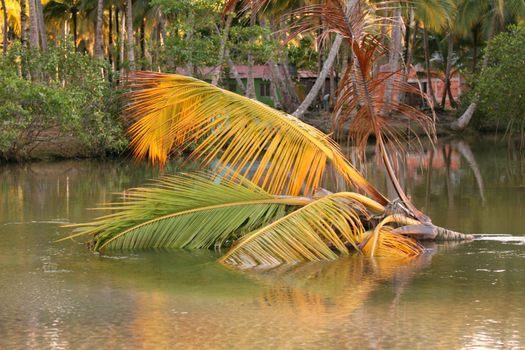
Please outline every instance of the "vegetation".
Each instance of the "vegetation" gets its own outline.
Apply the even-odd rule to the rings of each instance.
[[[523,133],[525,126],[525,112],[522,102],[523,96],[525,96],[525,74],[522,66],[525,56],[525,28],[513,26],[508,32],[499,34],[491,40],[486,50],[489,58],[487,65],[476,80],[475,84],[470,96],[479,96],[479,111],[483,117],[475,120],[478,128],[491,130],[498,129],[506,131],[519,131]]]
[[[11,48],[7,54],[0,59],[0,98],[3,102],[0,108],[0,121],[2,128],[0,135],[0,158],[7,161],[24,159],[34,157],[36,152],[42,149],[55,149],[53,156],[81,155],[86,156],[100,155],[123,152],[127,145],[123,125],[117,120],[119,111],[116,101],[116,92],[101,74],[101,70],[107,66],[105,62],[92,59],[87,55],[76,52],[69,45],[51,46],[44,52],[23,49],[18,45]]]

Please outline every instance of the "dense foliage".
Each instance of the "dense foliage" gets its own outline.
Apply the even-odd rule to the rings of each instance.
[[[523,130],[525,121],[525,106],[522,101],[525,96],[525,71],[523,67],[525,63],[525,28],[513,26],[508,31],[501,33],[489,42],[486,52],[488,56],[488,65],[480,74],[476,80],[472,94],[479,96],[480,113],[475,121],[478,127],[482,129],[502,129],[512,131]]]
[[[77,52],[67,45],[54,46],[43,52],[21,49],[18,45],[11,48],[7,55],[0,59],[0,100],[4,101],[0,107],[0,122],[2,126],[0,134],[0,158],[4,160],[13,160],[44,156],[90,156],[121,152],[127,144],[121,123],[118,119],[118,107],[115,90],[103,75],[106,63]]]

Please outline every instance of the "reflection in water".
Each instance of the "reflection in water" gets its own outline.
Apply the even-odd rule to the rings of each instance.
[[[91,254],[82,244],[70,241],[58,245],[52,241],[67,234],[60,223],[86,221],[97,214],[84,209],[111,199],[111,194],[159,175],[144,165],[125,162],[79,161],[0,167],[0,348],[86,349],[101,348],[179,348],[190,349],[273,348],[389,348],[519,348],[525,346],[525,311],[523,305],[525,286],[525,244],[522,237],[500,237],[463,244],[428,245],[429,253],[416,260],[396,263],[382,259],[372,260],[356,256],[333,261],[280,267],[269,271],[236,272],[216,264],[217,253],[211,251],[193,252],[134,252],[104,256]],[[525,168],[521,158],[507,153],[506,148],[495,144],[471,144],[470,156],[466,143],[443,142],[423,155],[406,153],[403,165],[404,183],[415,202],[427,212],[437,224],[466,232],[522,234],[525,226]],[[365,169],[373,182],[386,189],[386,178],[376,167],[372,156]],[[338,180],[331,178],[328,187]]]

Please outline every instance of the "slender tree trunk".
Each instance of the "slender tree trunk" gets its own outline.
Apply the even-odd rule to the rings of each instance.
[[[38,29],[40,38],[41,46],[42,50],[47,50],[47,36],[45,24],[43,14],[43,7],[41,1],[42,0],[35,0],[35,5],[37,16]]]
[[[142,60],[141,65],[141,69],[144,70],[146,69],[146,55],[145,28],[145,19],[144,17],[141,21],[140,30],[140,42],[141,58]]]
[[[121,30],[121,26],[119,26],[119,10],[117,6],[115,9],[115,29],[117,40],[117,46],[115,51],[116,55],[115,60],[115,68],[116,70],[120,70],[121,56],[120,51],[118,47],[118,43],[121,39],[120,40]]]
[[[229,49],[226,49],[225,54],[226,59],[230,68],[230,70],[234,77],[238,86],[243,94],[246,94],[246,88],[241,78],[240,77],[238,72],[234,63],[231,59],[229,53]]]
[[[119,70],[122,68],[123,64],[125,61],[125,46],[126,38],[125,40],[126,24],[126,16],[125,12],[121,12],[121,19],[120,36],[119,41],[120,39],[120,60],[121,64]]]
[[[455,131],[462,131],[466,129],[472,118],[477,108],[478,102],[478,96],[474,96],[473,101],[469,106],[462,116],[461,116],[450,125],[450,128]],[[496,29],[496,21],[495,17],[493,17],[487,41],[488,43],[492,38]],[[481,69],[482,72],[487,66],[489,58],[488,53],[486,53],[483,59],[483,63]]]
[[[126,17],[125,15],[126,23],[127,45],[128,45],[127,50],[127,54],[128,54],[127,58],[130,70],[132,70],[135,68],[134,45],[133,27],[132,4],[132,0],[127,0],[126,3]]]
[[[476,73],[477,68],[478,52],[478,26],[477,26],[472,30],[473,38],[473,54],[472,67],[471,69],[472,73]]]
[[[409,12],[409,24],[407,27],[405,34],[405,39],[404,66],[402,80],[403,83],[407,83],[411,68],[413,60],[413,55],[414,49],[416,45],[417,33],[417,28],[416,24],[414,11],[413,7],[410,7]],[[399,100],[405,102],[406,100],[406,93],[400,90],[399,95]]]
[[[399,71],[402,48],[402,32],[403,20],[401,14],[401,7],[394,9],[394,19],[390,44],[389,57],[389,69],[391,73],[396,73]],[[397,98],[395,98],[394,86],[394,82],[395,76],[392,76],[386,83],[384,99],[387,107],[391,102],[396,102]]]
[[[427,79],[427,92],[431,99],[432,103],[436,106],[437,102],[432,84],[432,79],[430,63],[430,57],[429,38],[428,31],[425,24],[423,22],[423,34],[424,34],[423,38],[424,46],[425,64]]]
[[[187,72],[190,76],[194,76],[194,68],[192,52],[193,52],[192,47],[193,38],[194,30],[194,13],[192,9],[190,9],[189,12],[188,17],[188,21],[190,25],[190,27],[187,32],[186,37],[186,41],[190,44],[190,48],[191,48],[188,52],[188,60],[186,68]]]
[[[20,18],[21,30],[21,34],[20,38],[22,47],[25,48],[27,45],[27,25],[26,4],[26,0],[20,0]]]
[[[3,17],[4,21],[3,26],[3,54],[5,55],[7,54],[8,38],[8,17],[6,5],[5,0],[1,0],[1,3],[3,11]]]
[[[104,54],[103,51],[103,37],[102,33],[103,17],[104,4],[104,0],[98,0],[97,3],[97,16],[96,20],[95,43],[95,57],[99,59],[103,59]]]
[[[30,47],[34,49],[36,49],[40,48],[39,41],[39,37],[38,16],[36,10],[36,5],[35,0],[29,0],[28,0],[29,10],[29,19],[30,25],[29,24],[30,33]]]
[[[453,38],[450,32],[447,36],[447,60],[445,72],[445,83],[444,90],[442,96],[441,105],[444,110],[446,103],[446,98],[451,85],[451,75],[452,63],[454,52],[454,45]],[[454,107],[455,103],[454,99],[449,99],[451,106]]]
[[[75,51],[77,51],[77,14],[78,12],[75,8],[72,12],[73,31],[73,39]]]
[[[218,82],[219,82],[222,70],[222,67],[224,63],[225,53],[226,44],[228,40],[231,24],[233,20],[233,14],[229,14],[226,19],[224,27],[220,41],[219,53],[218,60],[217,69],[212,79],[212,85],[217,86]],[[218,29],[217,27],[218,34],[220,34]]]
[[[335,38],[327,58],[324,62],[323,67],[316,80],[314,84],[310,90],[305,98],[293,114],[296,118],[301,118],[313,102],[318,95],[322,87],[324,86],[326,78],[331,69],[336,57],[342,42],[342,37],[338,34]]]
[[[109,18],[108,27],[108,58],[110,66],[113,70],[113,5],[110,4],[109,9],[109,13],[108,20]]]
[[[257,99],[255,88],[254,73],[254,58],[253,54],[250,49],[248,53],[248,69],[247,76],[246,91],[246,95],[248,98]],[[252,9],[250,17],[250,26],[253,28],[256,24],[256,11]],[[251,40],[253,41],[256,39],[252,38]]]

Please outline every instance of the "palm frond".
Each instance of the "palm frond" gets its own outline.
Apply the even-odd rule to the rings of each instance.
[[[233,241],[245,232],[254,230],[285,215],[290,208],[307,204],[310,199],[302,198],[272,196],[248,181],[242,180],[221,179],[206,173],[197,173],[165,177],[158,181],[154,187],[132,189],[126,193],[126,201],[107,205],[100,209],[113,210],[117,212],[99,218],[87,223],[69,226],[87,228],[79,234],[89,234],[93,236],[92,244],[93,250],[114,249],[177,248],[197,249],[223,246],[228,240]]]
[[[129,104],[126,110],[129,117],[137,121],[129,129],[132,140],[131,145],[137,158],[149,156],[152,161],[163,164],[172,149],[182,149],[192,144],[197,145],[191,157],[202,160],[205,165],[218,160],[214,169],[216,173],[238,174],[248,178],[271,194],[308,195],[318,188],[328,160],[332,162],[337,172],[357,191],[363,191],[382,204],[388,202],[345,158],[336,142],[315,128],[285,113],[275,110],[264,104],[190,77],[150,72],[134,72],[129,79],[133,91],[128,95]]]
[[[236,243],[219,261],[240,267],[250,267],[260,265],[277,265],[283,263],[336,259],[339,254],[346,255],[350,252],[349,247],[359,250],[358,245],[363,239],[365,228],[362,224],[370,218],[367,206],[371,204],[370,208],[377,208],[378,203],[371,203],[370,199],[355,193],[347,192],[340,192],[323,197],[283,217],[260,229],[247,234]]]

